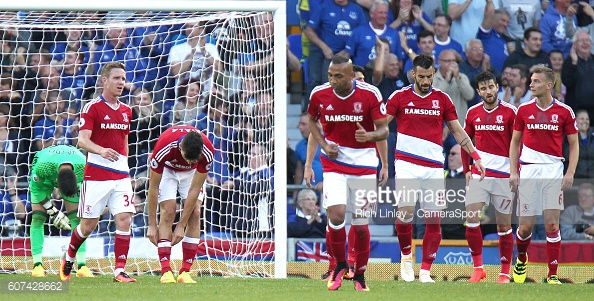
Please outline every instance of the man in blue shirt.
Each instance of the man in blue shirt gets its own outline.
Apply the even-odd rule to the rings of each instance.
[[[480,40],[482,41],[485,53],[489,55],[491,59],[491,64],[499,71],[503,70],[504,63],[508,55],[507,41],[504,35],[507,28],[510,17],[509,12],[503,8],[495,10],[495,8],[492,0],[487,0],[484,17],[476,36]]]

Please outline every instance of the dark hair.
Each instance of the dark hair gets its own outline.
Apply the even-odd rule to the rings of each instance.
[[[434,33],[428,30],[422,30],[418,33],[417,38],[417,42],[419,43],[422,38],[431,37],[433,38],[434,34]]]
[[[414,58],[413,63],[413,70],[417,71],[416,70],[416,67],[420,67],[424,69],[428,69],[434,66],[434,59],[430,56],[423,54],[421,54]]]
[[[350,59],[346,57],[339,55],[335,55],[332,59],[332,64],[342,64],[350,62]]]
[[[201,83],[198,81],[193,80],[189,79],[185,79],[181,81],[180,82],[177,89],[178,95],[177,99],[181,102],[185,104],[187,104],[187,89],[188,91],[190,85],[195,84],[197,84],[199,89],[198,97],[198,101],[196,102],[200,102],[200,99],[202,87]]]
[[[189,160],[198,160],[202,154],[203,144],[203,140],[202,135],[196,131],[192,131],[185,135],[181,142],[180,148],[185,152],[185,158]]]
[[[528,40],[530,38],[530,34],[533,32],[542,33],[538,28],[534,27],[529,27],[524,31],[524,35],[523,36],[524,40]]]
[[[564,58],[564,55],[562,51],[558,49],[554,49],[550,51],[548,55],[549,55],[549,59],[551,55],[552,54],[557,53],[562,55]]]
[[[440,17],[444,17],[448,26],[452,26],[451,25],[453,21],[452,18],[447,14],[439,13],[437,14],[436,14],[434,19]]]
[[[527,66],[523,64],[515,64],[510,67],[512,69],[518,69],[520,73],[520,77],[523,78],[528,78],[529,74],[529,70]]]
[[[78,191],[77,178],[72,168],[63,168],[58,171],[57,182],[58,188],[63,195],[67,197],[71,197],[75,196]]]
[[[362,72],[360,73],[365,74],[365,69],[362,67],[358,65],[353,65],[353,72]]]
[[[490,79],[491,80],[496,84],[497,84],[497,80],[494,74],[488,71],[484,71],[480,73],[474,78],[477,84],[477,86],[481,83],[488,83]]]

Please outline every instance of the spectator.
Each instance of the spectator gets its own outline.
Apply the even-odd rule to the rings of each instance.
[[[159,119],[160,113],[153,101],[151,92],[146,89],[140,88],[134,92],[131,105],[132,109],[132,118],[130,124],[130,133],[128,137],[129,147],[128,165],[130,166],[131,177],[146,172],[148,168],[148,159],[153,149],[160,134],[164,129]]]
[[[208,103],[202,111],[193,124],[197,128],[207,136],[212,143],[215,150],[214,158],[212,166],[207,176],[206,183],[217,186],[221,184],[224,179],[228,177],[228,168],[226,154],[228,151],[224,146],[223,140],[228,138],[227,132],[228,128],[224,117],[227,113],[223,100],[217,94],[211,94],[207,97]]]
[[[456,108],[458,119],[461,125],[464,126],[466,113],[468,109],[468,101],[472,101],[474,98],[474,91],[467,76],[459,71],[459,67],[454,50],[445,49],[441,53],[439,59],[439,67],[434,77],[433,85],[444,92],[449,95]]]
[[[462,56],[462,59],[466,59],[464,53],[463,49],[461,45],[458,41],[453,40],[450,36],[450,31],[452,23],[452,20],[450,16],[445,14],[439,14],[435,17],[434,24],[434,29],[435,37],[434,35],[435,47],[435,56],[439,57],[440,53],[445,49],[450,49],[455,50],[458,54]]]
[[[594,185],[590,183],[584,183],[579,186],[578,193],[578,205],[572,205],[566,208],[565,209],[560,216],[560,225],[562,237],[566,240],[594,240]]]
[[[297,195],[297,202],[298,206],[296,210],[296,215],[288,217],[287,232],[288,237],[305,238],[325,238],[326,234],[327,218],[325,214],[320,212],[320,208],[317,195],[312,189],[302,189]]]
[[[13,171],[17,171],[17,164],[20,165],[22,152],[19,152],[19,135],[18,128],[9,125],[9,109],[7,105],[1,103],[0,108],[0,166],[11,169]],[[25,166],[29,164],[22,164]]]
[[[314,11],[319,10],[323,0],[299,0],[298,3],[300,22],[302,32],[302,43],[303,59],[308,58],[308,81],[306,95],[309,96],[314,87],[322,84],[326,80],[326,76],[321,73],[323,62],[325,57],[321,49],[316,45],[310,42],[305,33],[307,23]],[[304,97],[304,101],[305,101],[303,109],[307,108],[309,97]],[[321,35],[321,31],[319,27],[316,32],[319,38]]]
[[[300,117],[299,123],[297,127],[301,134],[303,139],[298,142],[295,148],[295,153],[297,161],[294,179],[294,184],[300,185],[304,184],[303,179],[304,166],[306,161],[307,148],[308,144],[308,139],[310,139],[310,131],[308,125],[308,115],[305,111]],[[311,184],[314,189],[319,193],[322,193],[323,183],[323,169],[320,160],[321,148],[318,144],[316,153],[312,161],[312,168],[316,179]]]
[[[286,44],[287,51],[286,49],[287,63],[288,71],[295,72],[301,72],[302,70],[301,62],[301,58],[298,58],[290,49],[290,45],[288,39],[287,40],[287,46]]]
[[[509,38],[503,35],[507,29],[510,16],[508,11],[504,9],[499,9],[495,10],[492,0],[487,0],[487,4],[485,8],[484,18],[478,31],[476,37],[483,42],[484,51],[490,56],[492,65],[499,71],[503,70],[504,61],[510,53],[515,50],[509,48],[507,43]]]
[[[557,0],[554,4],[549,6],[539,23],[539,29],[541,30],[543,39],[542,50],[547,54],[554,49],[557,49],[562,51],[565,57],[569,56],[572,45],[572,40],[567,34],[567,27],[565,22],[567,13],[572,1],[570,0]],[[574,16],[569,18],[571,19],[572,27],[576,27],[576,17]]]
[[[554,95],[553,96],[561,102],[565,102],[566,92],[567,90],[565,85],[562,81],[562,72],[564,61],[563,53],[559,50],[552,50],[549,54],[549,59],[551,68],[555,74],[555,86],[553,90]]]
[[[372,5],[370,11],[371,20],[368,24],[364,24],[356,28],[353,32],[352,38],[347,43],[345,50],[347,57],[352,57],[354,65],[365,66],[371,60],[376,58],[379,50],[376,46],[377,37],[385,38],[388,42],[389,47],[388,51],[395,54],[402,60],[405,56],[400,44],[398,31],[386,25],[388,14],[388,3],[383,0],[375,0]]]
[[[594,57],[590,52],[592,41],[590,36],[584,30],[578,30],[573,38],[573,45],[571,48],[570,55],[564,60],[562,71],[562,82],[567,87],[566,102],[573,110],[582,109],[587,110],[590,116],[594,116],[594,104],[591,100],[592,95],[594,95],[594,71]]]
[[[443,1],[422,0],[421,2],[421,6],[423,10],[428,16],[430,20],[435,20],[438,14],[444,14],[444,9],[443,11],[444,6]]]
[[[205,29],[204,24],[190,23],[185,23],[185,29],[187,37],[186,42],[171,47],[168,58],[170,76],[174,78],[176,83],[175,87],[176,95],[181,96],[185,95],[178,90],[183,81],[194,80],[200,80],[201,76],[201,71],[211,67],[215,59],[208,55],[205,48],[206,42],[204,33]]]
[[[60,90],[70,90],[70,99],[67,108],[69,112],[74,113],[80,111],[82,99],[86,98],[88,99],[90,95],[90,90],[94,86],[94,82],[91,76],[87,75],[85,72],[85,67],[83,61],[83,53],[73,48],[68,48],[65,53],[64,57],[63,66],[60,73]]]
[[[37,150],[43,149],[51,145],[77,145],[78,128],[74,123],[74,119],[69,119],[65,107],[65,103],[62,99],[62,94],[55,91],[52,91],[47,93],[45,101],[44,118],[35,123],[34,128],[34,137]]]
[[[594,136],[593,130],[590,126],[590,120],[588,112],[582,108],[575,111],[579,142],[579,155],[574,178],[593,179],[594,177]],[[566,169],[569,158],[569,145],[567,141],[564,141],[563,150],[563,154],[566,159],[564,163]]]
[[[6,169],[2,168],[2,175],[0,175],[0,184],[2,184],[2,189],[0,189],[0,223],[2,236],[21,236],[24,234],[23,227],[27,213],[28,208],[25,206],[25,202],[21,200],[17,190],[18,184],[16,175],[12,176],[7,176]]]
[[[504,67],[508,67],[517,64],[524,64],[529,70],[535,65],[541,65],[547,67],[549,66],[549,59],[546,53],[541,50],[542,42],[542,34],[538,28],[530,27],[524,33],[524,37],[523,41],[524,47],[515,51],[508,56],[504,63]]]
[[[6,73],[10,74],[14,78],[23,78],[24,73],[26,64],[25,57],[25,48],[17,46],[16,38],[13,34],[6,30],[0,30],[0,62],[2,62],[0,69],[0,73]]]
[[[568,8],[567,13],[567,17],[565,21],[566,34],[568,38],[572,38],[574,35],[577,29],[581,29],[588,33],[592,40],[594,37],[594,22],[586,26],[577,28],[573,26],[573,20],[572,16],[576,15],[577,7],[573,5]],[[581,1],[577,3],[582,7],[583,11],[591,20],[594,16],[594,9],[586,2],[581,2]],[[594,54],[594,45],[592,45],[590,52]]]
[[[274,85],[273,80],[274,69],[273,66],[273,45],[272,40],[274,36],[273,16],[269,11],[254,17],[256,38],[252,43],[251,47],[253,52],[251,56],[248,57],[248,62],[245,63],[247,73],[250,73],[261,79],[262,88],[266,90],[271,90]]]
[[[91,41],[83,41],[82,37],[84,31],[80,28],[69,28],[62,30],[66,36],[66,41],[56,41],[50,48],[50,52],[52,56],[52,60],[54,65],[66,65],[65,60],[67,49],[76,49],[76,51],[80,52],[82,56],[81,62],[80,64],[87,67],[90,60],[90,55],[91,51],[95,51],[96,45]],[[94,70],[89,70],[93,73],[94,73]],[[91,45],[92,49],[88,47]]]
[[[48,75],[49,73],[51,57],[50,53],[44,49],[30,51],[27,56],[27,65],[25,69],[25,73],[19,86],[24,97],[23,99],[30,105],[35,98],[36,90],[44,87],[42,80],[43,77]]]
[[[403,71],[407,74],[410,82],[413,77],[410,72],[413,66],[412,63],[415,57],[419,54],[424,54],[430,56],[434,58],[434,54],[435,44],[432,31],[422,30],[424,31],[419,32],[417,36],[418,41],[419,53],[414,53],[408,46],[405,41],[404,36],[402,32],[400,33],[401,43],[403,44],[403,48],[408,55],[408,60],[404,63],[404,67]],[[438,63],[437,62],[435,68],[439,68]]]
[[[406,43],[413,53],[419,53],[419,48],[417,44],[419,39],[418,35],[421,31],[425,30],[433,32],[434,28],[433,29],[432,21],[427,14],[425,14],[420,6],[414,5],[412,0],[393,0],[391,4],[391,10],[393,15],[396,19],[389,26],[406,35]],[[400,44],[405,44],[402,40]]]
[[[172,121],[174,125],[181,124],[189,124],[194,121],[195,121],[199,114],[202,106],[200,98],[201,94],[201,87],[200,82],[197,81],[183,80],[178,87],[179,96],[179,100],[175,102]]]
[[[524,65],[520,64],[516,64],[511,66],[508,75],[507,73],[508,85],[504,89],[504,90],[498,93],[498,99],[502,100],[511,104],[517,107],[521,104],[530,101],[532,98],[532,92],[528,88],[528,80],[529,72],[528,68]]]
[[[475,91],[475,95],[473,103],[468,103],[471,105],[479,102],[479,97],[476,91],[478,88],[475,78],[478,74],[484,71],[488,71],[494,74],[498,79],[501,75],[500,71],[491,65],[489,55],[485,53],[481,41],[477,39],[469,39],[465,45],[465,52],[467,59],[459,65],[460,72],[466,75],[470,81],[471,85]]]
[[[524,37],[525,39],[525,30],[531,27],[535,27],[538,28],[538,23],[542,16],[543,12],[541,8],[541,1],[537,0],[498,0],[500,8],[504,9],[509,13],[510,17],[509,23],[505,34],[510,38],[518,41]]]
[[[486,1],[460,0],[449,0],[448,5],[447,14],[451,17],[453,21],[451,29],[451,36],[454,40],[462,43],[476,37],[476,30],[477,24],[479,24],[483,21],[484,13],[486,5]],[[499,2],[495,3],[495,8],[499,8]]]
[[[465,176],[463,170],[461,155],[462,149],[459,144],[455,144],[450,150],[447,157],[448,163],[448,168],[445,172],[446,191],[448,192],[447,201],[448,202],[447,211],[452,213],[457,211],[464,212],[465,208],[464,198],[460,198],[459,191],[465,191]],[[461,217],[451,217],[443,218],[441,226],[442,234],[443,239],[465,239],[465,219]],[[451,197],[452,193],[450,191],[454,193],[455,197]],[[455,216],[455,214],[451,214],[451,216]]]
[[[18,92],[13,89],[13,85],[15,82],[11,75],[6,73],[0,74],[0,103],[3,103],[9,106],[10,110],[9,118],[11,122],[17,127],[27,127],[29,118],[27,118],[27,107],[25,107],[23,101],[22,94]]]
[[[322,2],[318,10],[312,12],[305,28],[304,32],[309,41],[321,49],[324,57],[320,70],[315,64],[317,62],[309,62],[309,68],[313,68],[312,72],[318,72],[322,75],[322,79],[327,74],[330,61],[335,54],[344,50],[349,39],[352,38],[353,29],[365,23],[365,18],[363,10],[360,6],[347,0],[329,0]],[[321,80],[320,84],[325,81]]]

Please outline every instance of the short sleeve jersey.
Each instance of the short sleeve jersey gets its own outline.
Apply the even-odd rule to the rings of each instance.
[[[387,114],[394,116],[397,124],[397,141],[395,153],[396,159],[405,161],[423,166],[437,168],[443,168],[444,159],[442,141],[442,137],[444,122],[458,120],[455,106],[449,96],[440,90],[432,87],[429,93],[423,96],[419,95],[415,90],[414,83],[394,92],[389,98],[387,104]]]
[[[360,143],[355,140],[355,132],[358,128],[357,122],[368,132],[375,130],[373,121],[386,117],[385,109],[380,92],[372,85],[362,82],[353,81],[353,89],[349,95],[342,97],[337,95],[329,83],[318,86],[312,91],[308,110],[308,114],[312,117],[320,120],[323,128],[326,141],[337,144],[339,148],[339,155],[337,159],[330,159],[322,150],[321,160],[324,172],[336,172],[351,175],[367,175],[376,173],[378,162],[375,147],[375,142]]]
[[[214,159],[214,148],[211,142],[205,134],[201,132],[196,128],[191,126],[173,126],[162,133],[157,142],[150,161],[150,169],[162,175],[164,167],[177,171],[186,171],[194,169],[201,173],[208,173]],[[197,163],[189,164],[183,157],[180,150],[181,140],[190,132],[197,132],[201,134],[203,141],[202,155]]]
[[[55,187],[58,187],[57,182],[57,178],[59,169],[62,164],[68,163],[73,166],[73,170],[76,175],[78,184],[82,183],[84,176],[85,163],[86,159],[84,155],[76,148],[72,146],[60,145],[48,147],[36,153],[32,163],[31,178],[29,184],[30,188],[40,191],[51,193]],[[75,201],[78,202],[78,196]]]
[[[543,109],[538,106],[535,97],[532,101],[519,105],[514,126],[514,130],[522,132],[522,148],[520,158],[520,162],[525,163],[556,163],[564,160],[562,152],[562,146],[565,135],[572,135],[578,132],[575,114],[571,108],[555,99],[547,108]]]
[[[79,126],[80,130],[91,130],[92,132],[90,139],[93,143],[105,148],[110,148],[116,151],[120,154],[119,159],[113,162],[103,158],[99,154],[87,153],[87,165],[85,169],[85,180],[115,180],[129,177],[129,168],[127,162],[128,145],[126,143],[126,138],[130,131],[130,121],[132,118],[132,112],[130,107],[123,103],[118,101],[116,108],[110,106],[101,95],[85,105],[82,111]]]
[[[510,170],[509,153],[511,140],[516,113],[516,108],[512,105],[506,102],[499,100],[499,104],[493,109],[489,111],[484,107],[483,102],[469,108],[466,116],[465,129],[470,138],[475,138],[475,147],[481,158],[486,170],[486,176],[490,177],[501,178],[509,177]],[[480,173],[473,164],[472,171],[475,175]]]

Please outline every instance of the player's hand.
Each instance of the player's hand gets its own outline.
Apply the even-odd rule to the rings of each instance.
[[[486,173],[486,169],[482,163],[482,160],[476,160],[474,163],[474,164],[480,172],[481,173],[480,180],[478,181],[482,181],[484,178]]]
[[[172,246],[176,245],[178,243],[184,238],[185,234],[185,227],[181,227],[178,225],[180,224],[176,225],[174,232],[173,230],[172,241]]]
[[[519,180],[519,176],[516,174],[510,174],[509,182],[510,184],[511,192],[515,192],[514,193],[518,191]]]
[[[382,165],[382,167],[380,171],[379,178],[379,186],[384,186],[387,182],[389,176],[388,174],[388,170],[387,166]]]
[[[50,219],[53,223],[55,227],[62,230],[66,230],[70,231],[71,229],[70,222],[67,216],[65,215],[60,211],[58,211],[58,212],[50,217]]]
[[[367,137],[367,132],[362,126],[359,122],[357,122],[357,126],[358,128],[355,133],[355,138],[357,142],[362,143],[368,142]]]
[[[100,156],[112,162],[114,162],[118,160],[119,158],[119,153],[116,151],[110,148],[102,148],[101,152],[98,154],[102,155]]]
[[[565,174],[562,180],[561,190],[570,190],[573,185],[573,183],[574,179],[572,175]]]
[[[312,188],[312,184],[315,179],[315,174],[312,168],[313,167],[305,167],[304,170],[304,178],[306,182],[306,185],[310,188]]]
[[[331,159],[337,159],[338,157],[339,152],[339,148],[337,144],[331,143],[333,144],[326,144],[324,148],[323,149],[327,156]]]
[[[147,236],[152,243],[156,246],[158,246],[158,232],[157,225],[149,225],[148,228],[147,232]]]
[[[465,173],[466,185],[467,188],[469,186],[469,182],[472,178],[472,173],[473,172],[469,171]]]

